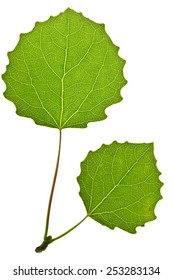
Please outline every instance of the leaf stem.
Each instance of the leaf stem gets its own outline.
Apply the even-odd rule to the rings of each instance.
[[[87,214],[81,221],[80,221],[72,227],[60,235],[54,238],[53,238],[50,236],[48,236],[49,223],[50,217],[51,208],[53,196],[55,188],[56,180],[58,172],[60,159],[61,149],[62,136],[62,132],[60,128],[59,131],[59,146],[57,160],[54,174],[51,191],[50,194],[48,206],[47,211],[46,221],[44,237],[43,243],[34,250],[38,253],[45,251],[49,244],[61,238],[73,230],[81,224],[88,216]]]
[[[60,159],[61,148],[62,136],[62,132],[60,128],[59,130],[59,146],[57,159],[54,175],[53,179],[52,186],[50,194],[48,206],[47,211],[46,221],[44,237],[44,241],[46,241],[48,236],[47,236],[48,234],[49,224],[51,208],[53,196],[54,193],[56,180],[58,172],[59,165]]]
[[[61,238],[66,235],[70,232],[72,231],[82,223],[88,216],[87,214],[83,219],[68,230],[64,232],[64,233],[54,238],[51,238],[49,242],[48,241],[49,244]]]

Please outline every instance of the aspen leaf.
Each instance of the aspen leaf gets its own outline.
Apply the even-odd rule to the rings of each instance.
[[[6,84],[6,88],[5,97],[14,103],[17,109],[16,113],[21,116],[32,118],[36,124],[63,129],[61,128],[74,127],[83,128],[87,126],[88,122],[92,122],[102,120],[106,118],[105,109],[109,106],[122,100],[120,93],[121,88],[127,83],[123,75],[123,69],[125,62],[118,54],[119,47],[115,46],[105,31],[104,25],[96,23],[85,17],[80,13],[67,9],[62,13],[54,17],[50,17],[46,22],[36,22],[34,29],[30,32],[25,34],[21,34],[20,39],[15,49],[8,54],[9,60],[9,64],[3,77]]]
[[[156,160],[153,153],[153,144],[134,144],[126,142],[122,143],[114,142],[109,145],[102,145],[101,148],[93,152],[90,151],[86,158],[81,164],[81,173],[78,178],[78,182],[80,186],[80,195],[85,205],[87,211],[87,215],[98,222],[112,229],[118,227],[130,233],[136,233],[136,226],[142,226],[146,223],[155,219],[154,209],[156,204],[162,197],[160,193],[160,189],[163,183],[159,180],[160,173],[156,166]]]

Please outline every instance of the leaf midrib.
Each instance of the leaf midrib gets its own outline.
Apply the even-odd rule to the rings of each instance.
[[[64,68],[63,75],[61,81],[61,105],[60,122],[60,129],[62,129],[63,118],[64,108],[64,79],[66,75],[66,68],[68,53],[69,46],[69,42],[70,26],[69,9],[67,11],[67,27],[66,44],[65,50],[64,63]]]

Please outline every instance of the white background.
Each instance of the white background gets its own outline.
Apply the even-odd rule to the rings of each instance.
[[[56,15],[69,7],[100,23],[105,23],[107,32],[115,44],[121,47],[119,53],[126,61],[124,73],[128,83],[122,90],[123,101],[106,109],[108,117],[105,121],[89,124],[87,129],[64,129],[63,134],[62,155],[59,175],[51,214],[50,233],[55,236],[69,228],[85,216],[85,209],[78,194],[79,188],[76,179],[80,172],[80,162],[85,158],[88,151],[98,149],[102,143],[110,143],[115,140],[122,142],[127,141],[136,143],[149,142],[154,142],[158,168],[163,174],[159,177],[164,183],[162,190],[163,199],[157,204],[155,211],[158,218],[154,221],[146,224],[144,228],[138,228],[136,234],[132,235],[117,228],[113,231],[88,218],[85,222],[68,235],[52,244],[45,252],[37,255],[34,251],[35,247],[41,244],[44,230],[45,218],[48,198],[53,176],[58,144],[58,130],[45,127],[38,126],[30,119],[20,117],[15,114],[15,106],[3,97],[5,86],[4,82],[0,79],[0,229],[0,256],[1,262],[0,275],[1,279],[16,279],[13,275],[13,269],[19,266],[26,268],[34,267],[43,268],[50,268],[54,267],[65,268],[69,265],[75,268],[97,268],[105,271],[97,276],[83,276],[83,279],[156,279],[172,280],[173,224],[173,128],[172,124],[173,116],[173,73],[172,69],[173,61],[173,8],[170,0],[79,0],[27,0],[7,0],[0,3],[0,74],[4,72],[8,63],[7,52],[13,50],[19,39],[19,34],[30,31],[33,27],[36,21],[44,21],[51,15]],[[105,276],[106,271],[106,266],[160,266],[161,276]],[[37,278],[54,279],[59,276],[37,276]],[[17,279],[25,279],[26,276],[18,276]],[[31,277],[27,279],[36,279],[36,276]],[[80,278],[73,275],[73,279]]]

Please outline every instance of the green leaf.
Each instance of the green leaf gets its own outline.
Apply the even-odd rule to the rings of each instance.
[[[114,142],[109,145],[102,145],[101,148],[93,152],[90,151],[86,158],[81,164],[81,173],[78,178],[78,180],[80,187],[80,195],[85,205],[89,217],[112,229],[118,227],[130,233],[136,233],[136,226],[142,226],[147,222],[155,219],[154,209],[156,204],[162,197],[160,193],[160,189],[163,183],[159,180],[160,173],[156,166],[156,160],[153,153],[153,144],[134,144],[126,142],[122,143]]]
[[[120,93],[121,88],[127,83],[123,75],[123,69],[125,62],[118,54],[119,47],[115,46],[105,31],[104,25],[96,23],[85,17],[80,13],[68,9],[56,17],[50,17],[46,22],[37,22],[33,30],[26,34],[21,34],[19,42],[13,51],[8,54],[9,60],[9,64],[3,77],[6,84],[6,88],[5,97],[14,103],[17,109],[16,113],[22,116],[32,118],[37,124],[61,129],[69,127],[86,127],[89,122],[102,120],[106,118],[105,109],[109,106],[122,100]]]

